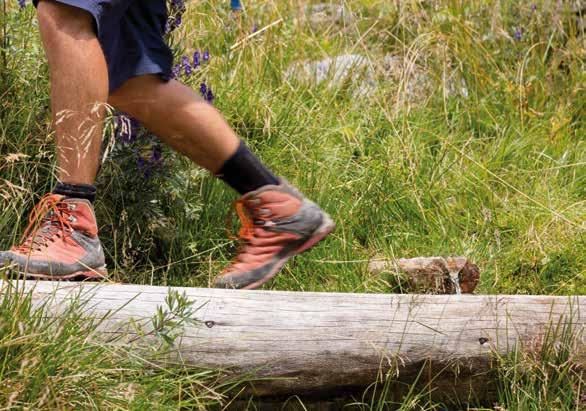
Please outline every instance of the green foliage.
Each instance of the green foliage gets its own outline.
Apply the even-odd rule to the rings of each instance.
[[[392,2],[387,0],[358,0],[344,3],[355,16],[353,25],[310,28],[299,11],[306,1],[247,2],[244,14],[233,17],[225,4],[206,0],[188,3],[182,26],[170,36],[178,57],[209,48],[212,60],[182,80],[197,90],[202,80],[214,88],[216,106],[269,166],[292,182],[331,214],[339,228],[324,244],[292,262],[267,288],[286,290],[391,292],[388,283],[367,273],[366,264],[370,256],[466,255],[481,267],[480,293],[586,294],[586,213],[585,34],[569,2],[459,1]],[[97,211],[114,281],[167,285],[206,286],[231,257],[235,248],[225,235],[226,215],[234,194],[218,182],[165,148],[163,167],[147,179],[137,165],[137,155],[159,143],[150,136],[130,146],[114,142],[114,133],[108,128],[104,145],[111,148],[100,173]],[[3,249],[17,241],[33,203],[56,181],[50,120],[47,70],[31,5],[19,11],[15,2],[7,1],[0,16],[0,245]],[[287,79],[283,74],[292,62],[319,59],[344,53],[362,54],[375,66],[390,52],[425,76],[425,86],[413,87],[407,70],[395,76],[376,71],[376,92],[367,98],[356,97],[349,82],[339,87],[315,86]],[[572,409],[567,380],[553,380],[538,372],[505,376],[518,391],[502,388],[500,401],[503,408],[524,409],[547,403],[555,409]],[[61,364],[97,363],[98,381],[143,381],[144,375],[123,377],[102,370],[117,368],[99,346],[88,345],[69,359],[66,354],[47,365],[66,371]],[[152,391],[163,397],[177,388],[170,376],[190,380],[183,370],[161,372],[138,395],[144,402]],[[34,406],[43,397],[42,374],[34,374],[34,384],[18,399]],[[89,387],[84,392],[60,390],[78,401],[102,401],[110,391]],[[281,22],[231,49],[236,42],[249,36],[253,24],[261,28],[282,18]],[[26,357],[11,352],[10,368],[16,374]],[[48,343],[39,336],[27,343],[27,350],[41,350]],[[90,330],[72,320],[71,327],[83,338]],[[161,324],[182,320],[162,311]],[[423,396],[415,409],[436,407]],[[61,355],[48,344],[40,356]],[[562,396],[559,403],[550,402],[548,396]],[[520,396],[530,386],[532,395]]]
[[[519,347],[507,357],[500,359],[501,363],[498,369],[499,379],[499,403],[505,405],[507,410],[515,411],[542,410],[580,410],[584,405],[585,380],[584,370],[576,367],[572,353],[576,344],[581,344],[581,335],[577,335],[576,331],[572,329],[572,322],[570,318],[566,323],[555,324],[547,330],[541,341],[533,341],[534,347]]]
[[[91,295],[73,296],[71,305],[60,309],[51,304],[51,297],[42,307],[31,304],[31,293],[22,291],[22,284],[2,282],[0,309],[0,402],[5,409],[27,409],[44,410],[67,409],[143,409],[147,404],[152,409],[204,409],[224,401],[226,392],[234,388],[236,382],[225,378],[213,371],[179,367],[163,367],[152,362],[172,346],[173,338],[185,322],[195,321],[196,308],[180,294],[169,294],[166,305],[150,323],[142,324],[140,328],[145,330],[133,341],[123,346],[118,341],[105,341],[95,332],[106,326],[114,312],[95,318],[82,315],[88,306]],[[152,355],[135,349],[138,340],[150,336],[161,338],[161,344]],[[59,316],[51,315],[57,309],[61,310]]]

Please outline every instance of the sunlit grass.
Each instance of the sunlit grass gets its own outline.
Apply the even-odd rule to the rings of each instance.
[[[302,1],[273,0],[245,3],[246,11],[236,19],[224,3],[204,1],[188,3],[183,26],[171,36],[178,58],[197,49],[211,51],[211,61],[183,80],[197,90],[203,80],[214,89],[215,104],[273,171],[284,176],[329,212],[337,222],[337,231],[319,247],[293,261],[267,288],[285,290],[389,292],[386,280],[367,273],[367,261],[371,256],[408,257],[428,255],[466,255],[481,268],[480,293],[555,294],[586,294],[586,155],[585,38],[568,3],[552,2],[474,1],[400,2],[359,0],[343,3],[355,16],[352,24],[313,29],[305,21]],[[165,150],[166,169],[159,175],[146,181],[138,171],[132,153],[122,151],[106,159],[98,182],[100,194],[96,206],[113,280],[146,284],[206,286],[233,255],[234,243],[226,236],[226,214],[236,194],[180,157]],[[17,241],[33,203],[54,184],[55,165],[50,127],[47,71],[31,5],[19,12],[13,3],[0,18],[8,36],[2,36],[0,107],[0,247],[5,248]],[[346,53],[361,54],[375,67],[377,90],[370,97],[356,98],[349,83],[338,87],[314,86],[287,79],[283,73],[294,62],[320,59]],[[391,77],[379,68],[385,54],[393,54],[412,69]],[[423,73],[427,87],[412,89],[413,73]],[[521,397],[503,391],[501,401],[517,405]],[[39,401],[42,391],[30,391],[27,401]],[[262,34],[250,37],[253,25],[260,29],[270,25]]]

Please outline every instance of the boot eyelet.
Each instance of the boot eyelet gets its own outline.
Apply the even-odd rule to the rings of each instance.
[[[77,222],[77,218],[74,216],[69,216],[68,220],[73,223]]]
[[[71,202],[68,206],[69,210],[73,210],[72,211],[76,209],[76,204],[72,203]]]

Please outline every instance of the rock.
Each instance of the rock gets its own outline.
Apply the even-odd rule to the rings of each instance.
[[[352,89],[352,94],[356,97],[367,96],[372,94],[376,90],[375,73],[369,61],[366,57],[356,54],[347,54],[316,61],[305,61],[293,63],[285,72],[285,77],[289,80],[294,80],[314,86],[322,83],[328,81],[330,87],[340,87],[348,83]]]
[[[419,257],[407,259],[403,258],[394,260],[375,258],[369,262],[368,269],[371,274],[378,275],[387,272],[402,281],[406,280],[407,289],[412,292],[429,292],[439,294],[451,294],[472,293],[479,283],[480,273],[478,266],[465,257]]]
[[[423,101],[432,93],[435,83],[428,69],[425,65],[402,56],[391,54],[387,54],[383,58],[381,62],[378,66],[377,74],[386,81],[390,81],[394,84],[398,86],[397,95],[397,102],[401,105],[408,103],[417,103]],[[447,96],[460,96],[466,98],[468,97],[468,90],[465,81],[456,70],[451,70],[444,74],[442,80],[443,87],[445,87]]]
[[[308,5],[304,6],[304,13],[309,24],[315,30],[330,28],[332,26],[346,26],[352,23],[354,19],[352,13],[347,10],[345,6],[341,4],[323,3]]]
[[[346,54],[315,61],[302,61],[293,63],[285,72],[285,79],[292,80],[312,86],[327,82],[329,86],[336,89],[349,84],[353,97],[366,97],[371,96],[380,88],[389,88],[394,96],[390,98],[398,109],[406,105],[420,103],[430,96],[437,83],[425,65],[402,56],[391,54],[386,55],[381,59],[373,61],[364,56],[357,54]],[[464,98],[468,98],[468,90],[465,82],[457,70],[451,70],[443,74],[441,82],[447,96],[460,96]]]

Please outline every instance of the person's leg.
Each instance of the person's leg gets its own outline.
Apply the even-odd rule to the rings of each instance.
[[[208,103],[190,88],[174,80],[166,82],[154,75],[150,75],[131,78],[109,96],[109,103],[117,109],[135,118],[172,148],[184,154],[197,164],[216,174],[228,158],[236,152],[239,144],[239,138],[213,106]]]
[[[190,88],[174,80],[164,81],[155,75],[145,75],[131,78],[110,95],[109,103],[119,110],[136,118],[147,128],[174,149],[186,155],[197,164],[212,172],[241,194],[255,190],[266,185],[278,185],[278,180],[250,151],[237,136],[218,111]]]
[[[108,96],[108,72],[103,52],[95,33],[93,17],[86,11],[49,0],[41,0],[38,6],[38,15],[39,27],[50,69],[51,93],[51,101],[56,138],[59,173],[58,177],[61,182],[72,184],[93,184],[99,164],[105,106]]]
[[[215,281],[215,286],[226,288],[257,288],[277,274],[288,259],[310,248],[333,230],[334,224],[326,213],[285,182],[276,178],[242,143],[217,110],[198,96],[189,88],[176,81],[165,82],[155,76],[140,76],[128,80],[109,97],[110,104],[140,121],[151,131],[173,148],[185,154],[195,162],[217,175],[243,195],[236,206],[243,225],[240,236],[244,244],[235,260]]]
[[[87,11],[49,0],[43,0],[37,5],[40,31],[50,67],[51,85],[51,98],[56,139],[59,174],[59,183],[53,193],[44,197],[33,212],[33,218],[20,244],[0,253],[0,263],[4,263],[15,271],[32,277],[58,279],[81,277],[102,277],[106,275],[104,254],[97,235],[98,230],[92,203],[95,193],[93,185],[99,162],[103,116],[108,93],[108,77],[105,59],[93,28],[93,18]]]

